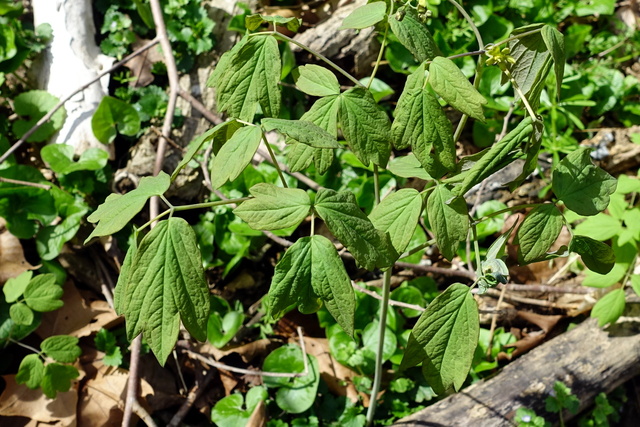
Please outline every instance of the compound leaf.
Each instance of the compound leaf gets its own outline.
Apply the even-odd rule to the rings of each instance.
[[[31,325],[34,320],[34,312],[25,304],[20,302],[20,303],[11,304],[9,312],[11,318],[15,323],[17,325]]]
[[[40,386],[44,373],[44,365],[39,355],[35,354],[26,355],[21,362],[15,378],[16,383],[20,384],[24,384],[31,389],[35,389]]]
[[[439,56],[434,58],[429,68],[429,82],[435,92],[454,108],[463,113],[483,122],[485,121],[482,106],[488,102],[469,81],[459,68],[450,59]]]
[[[4,285],[2,289],[4,293],[6,302],[11,303],[15,302],[20,296],[22,296],[33,275],[33,271],[27,270],[16,277],[8,279]]]
[[[527,264],[545,259],[547,252],[560,234],[563,224],[563,216],[556,206],[552,204],[543,204],[535,208],[528,214],[516,233],[516,238],[519,245],[518,254],[519,262],[523,264]]]
[[[40,385],[44,394],[51,399],[55,398],[58,392],[68,392],[71,386],[71,381],[79,376],[79,372],[74,366],[55,363],[48,363],[44,369],[44,374]]]
[[[260,183],[253,186],[249,191],[255,198],[244,202],[234,209],[234,213],[249,224],[253,228],[257,230],[276,230],[296,226],[308,215],[311,204],[309,196],[306,192],[300,189],[283,188],[267,183]]]
[[[469,227],[468,209],[466,203],[462,197],[457,197],[445,186],[440,185],[436,187],[427,200],[427,215],[435,236],[438,247],[445,258],[451,260],[455,257],[460,242],[466,241]]]
[[[66,335],[57,335],[46,338],[41,344],[41,349],[45,354],[60,363],[72,363],[83,353],[78,345],[79,341],[77,337]]]
[[[65,305],[60,299],[64,292],[61,286],[57,285],[55,275],[51,274],[42,274],[31,279],[24,292],[25,303],[33,310],[40,312],[44,312],[53,311]]]
[[[246,126],[236,131],[233,135],[222,147],[213,160],[211,166],[211,184],[214,189],[218,188],[228,181],[232,181],[238,177],[250,162],[254,155],[260,143],[262,136],[261,128],[257,126]]]
[[[393,246],[398,253],[402,253],[409,243],[413,235],[421,213],[423,201],[422,197],[418,191],[414,189],[404,188],[388,196],[384,199],[374,208],[369,217],[375,228],[389,234]]]
[[[85,241],[85,243],[95,236],[103,236],[110,235],[120,230],[128,224],[133,218],[144,206],[149,197],[162,195],[170,187],[170,176],[161,171],[156,177],[145,177],[141,179],[138,188],[123,195],[115,194],[110,194],[102,205],[86,219],[90,222],[98,223],[95,229]]]

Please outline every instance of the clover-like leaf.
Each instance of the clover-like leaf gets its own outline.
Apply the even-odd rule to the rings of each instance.
[[[10,310],[10,316],[13,321],[18,325],[29,325],[33,323],[34,317],[34,313],[26,304],[22,303],[16,303],[11,305]]]
[[[33,271],[27,270],[19,275],[19,276],[8,279],[2,288],[5,298],[6,302],[11,303],[15,302],[21,296],[22,296],[33,275]]]
[[[44,365],[39,355],[35,354],[26,355],[21,362],[15,378],[17,384],[24,384],[31,389],[35,389],[40,386],[44,373]]]
[[[46,338],[41,344],[41,349],[45,354],[60,363],[73,363],[81,355],[82,351],[78,345],[79,341],[77,337],[66,335],[57,335]]]
[[[51,274],[42,274],[31,279],[24,292],[25,303],[33,310],[40,312],[46,312],[55,310],[63,306],[64,303],[60,299],[64,292],[61,286],[57,285],[55,275]]]
[[[58,392],[68,392],[71,386],[71,381],[79,376],[79,372],[74,366],[55,363],[50,363],[45,366],[43,377],[40,385],[44,394],[51,399],[55,398]]]

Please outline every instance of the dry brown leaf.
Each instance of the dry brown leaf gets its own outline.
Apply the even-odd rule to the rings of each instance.
[[[246,427],[265,427],[267,422],[267,417],[266,406],[264,401],[260,401],[255,408],[247,422]]]
[[[64,287],[64,293],[62,300],[64,303],[63,307],[55,311],[43,314],[42,323],[36,332],[40,337],[45,338],[54,335],[64,334],[79,337],[87,336],[99,330],[103,327],[107,327],[120,319],[113,309],[104,301],[97,300],[87,304],[76,288],[72,283],[67,283]]]
[[[157,62],[162,62],[164,58],[161,52],[155,46],[146,51],[127,62],[123,65],[131,70],[131,75],[137,79],[129,83],[131,87],[143,87],[153,83],[154,77],[151,71],[153,64]],[[140,39],[135,42],[132,48],[135,50],[148,44],[151,40]]]
[[[105,366],[98,368],[94,379],[87,380],[80,394],[77,418],[79,427],[108,427],[121,425],[123,412],[123,406],[126,396],[126,388],[128,377],[128,371],[121,369],[115,369]],[[140,393],[143,397],[154,393],[153,388],[145,380],[141,378]]]
[[[545,333],[549,333],[554,326],[565,316],[559,315],[545,315],[537,314],[532,312],[524,311],[518,311],[518,317],[535,325],[541,328]]]
[[[45,396],[40,389],[32,390],[21,384],[15,383],[15,375],[6,375],[2,377],[6,381],[6,386],[0,397],[0,416],[17,416],[26,417],[39,422],[50,423],[57,423],[56,425],[68,427],[76,427],[76,409],[78,400],[77,383],[76,381],[69,392],[58,392],[55,399],[50,399]],[[0,426],[4,424],[0,418]]]
[[[28,263],[24,256],[24,252],[19,239],[12,235],[5,227],[6,223],[5,219],[0,217],[0,283],[4,283],[9,279],[15,277],[28,270],[36,268]]]

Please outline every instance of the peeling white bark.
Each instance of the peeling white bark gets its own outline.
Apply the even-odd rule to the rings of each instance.
[[[51,25],[53,32],[53,42],[43,53],[33,68],[38,87],[60,97],[66,96],[113,64],[114,58],[103,55],[95,42],[95,27],[93,21],[93,12],[90,0],[32,0],[35,26],[45,23]],[[90,147],[99,147],[112,153],[112,147],[101,144],[95,137],[91,129],[91,117],[103,97],[108,93],[109,74],[76,95],[65,104],[67,118],[61,131],[51,139],[56,143],[64,143],[74,146],[77,154],[81,153]]]

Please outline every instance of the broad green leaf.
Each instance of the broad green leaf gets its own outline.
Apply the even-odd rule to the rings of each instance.
[[[25,304],[20,302],[11,305],[10,310],[10,316],[13,321],[18,325],[29,325],[33,323],[34,317],[34,312]]]
[[[456,255],[459,244],[467,239],[469,224],[468,211],[466,203],[462,197],[457,197],[445,185],[439,185],[434,190],[427,200],[427,215],[435,236],[438,247],[445,258],[451,261]]]
[[[43,117],[58,104],[59,99],[53,95],[43,90],[33,90],[19,94],[13,100],[14,113],[26,119],[20,119],[13,122],[13,132],[17,137],[21,137],[29,130]],[[48,122],[44,124],[27,139],[27,142],[42,142],[46,140],[62,127],[66,118],[66,111],[63,106],[56,112]]]
[[[337,141],[335,136],[333,136],[324,129],[309,121],[303,120],[291,120],[267,118],[262,120],[262,126],[267,131],[276,130],[297,142],[303,143],[314,148],[322,148],[329,149],[342,147]]]
[[[127,334],[130,341],[142,332],[161,365],[165,363],[177,340],[180,320],[192,336],[201,341],[206,340],[206,331],[209,312],[209,289],[204,277],[201,257],[194,231],[183,218],[172,217],[167,220],[159,222],[143,239],[137,249],[128,272],[127,283],[121,294],[119,304],[127,321]]]
[[[337,192],[327,189],[321,189],[318,193],[315,200],[314,209],[325,222],[331,232],[349,250],[356,260],[364,269],[371,270],[389,267],[394,263],[398,256],[387,233],[377,230],[365,214],[358,207],[354,194],[350,192]]]
[[[349,29],[362,29],[370,27],[383,20],[386,14],[386,8],[387,10],[386,2],[382,1],[375,1],[361,6],[357,8],[346,17],[338,30]]]
[[[433,179],[424,169],[413,153],[409,153],[408,155],[396,157],[389,162],[388,170],[395,175],[405,178],[417,178],[429,181]]]
[[[248,122],[252,122],[259,105],[266,117],[278,117],[281,101],[280,89],[278,85],[281,73],[281,61],[276,39],[271,36],[255,36],[245,38],[232,49],[222,56],[210,78],[208,83],[216,88],[217,109],[231,116]]]
[[[549,51],[541,33],[537,32],[523,37],[519,37],[509,42],[510,54],[515,60],[515,64],[511,68],[511,75],[516,82],[534,110],[538,108],[541,91],[548,73],[550,71],[552,55]],[[516,29],[510,34],[514,36],[522,34],[543,27],[543,24],[535,24]],[[504,74],[502,83],[507,82],[507,78]]]
[[[276,402],[280,408],[287,412],[297,414],[305,411],[311,407],[315,401],[320,378],[318,360],[312,355],[303,355],[301,349],[295,345],[289,344],[272,351],[265,359],[262,370],[268,372],[275,372],[298,373],[304,372],[304,364],[303,357],[307,357],[309,370],[307,376],[288,378],[263,376],[263,382],[267,387],[278,388],[276,392]]]
[[[35,389],[39,387],[44,375],[44,365],[41,358],[38,354],[30,354],[25,356],[21,362],[15,378],[16,383],[20,384],[24,384],[31,389]]]
[[[373,356],[377,353],[380,339],[379,328],[379,320],[374,320],[366,326],[362,334],[363,347]],[[398,348],[397,339],[393,331],[387,325],[383,346],[382,357],[384,363],[391,358]],[[374,361],[375,358],[371,357]]]
[[[233,135],[222,147],[211,163],[211,184],[214,189],[221,187],[225,182],[235,180],[242,172],[251,161],[260,143],[262,136],[261,128],[257,126],[246,126],[236,131]]]
[[[486,104],[486,100],[469,81],[459,68],[451,60],[444,57],[439,56],[433,59],[429,68],[429,82],[434,91],[439,95],[454,108],[463,113],[483,122],[485,121],[482,106]]]
[[[635,262],[638,251],[636,245],[629,242],[619,246],[617,239],[613,239],[612,244],[612,248],[615,258],[615,264],[609,273],[603,275],[591,270],[586,271],[586,276],[582,284],[585,286],[603,288],[616,284],[623,280],[629,270],[632,262]]]
[[[133,236],[134,238],[125,256],[125,258],[122,264],[114,292],[114,309],[118,315],[122,315],[127,312],[128,300],[123,296],[127,293],[126,288],[128,288],[130,282],[131,268],[137,249],[137,232],[134,232]]]
[[[51,399],[55,398],[58,392],[68,392],[71,386],[71,381],[79,376],[79,372],[74,366],[55,363],[50,363],[45,366],[42,380],[40,385],[44,394]]]
[[[460,389],[468,375],[478,341],[479,333],[479,317],[477,305],[468,287],[459,283],[452,285],[430,303],[412,330],[402,362],[401,369],[407,369],[423,361],[423,372],[430,386],[440,395],[453,386],[456,391]]]
[[[620,288],[608,293],[604,296],[596,303],[591,312],[591,318],[598,318],[598,325],[602,327],[610,323],[614,323],[623,314],[625,307],[625,294],[624,289]]]
[[[388,233],[394,248],[398,253],[402,253],[406,248],[412,237],[421,214],[423,201],[422,197],[417,190],[406,188],[393,193],[385,198],[374,208],[369,217],[375,228]]]
[[[241,394],[237,393],[228,396],[218,401],[211,411],[211,420],[219,426],[232,427],[245,427],[255,409],[261,401],[265,401],[268,397],[268,393],[264,386],[254,386],[248,390],[245,399]]]
[[[525,144],[524,145],[523,150],[526,155],[525,163],[519,176],[509,183],[509,190],[513,192],[517,188],[533,173],[535,172],[538,165],[538,159],[544,132],[544,124],[542,121],[532,122],[532,131]]]
[[[87,218],[88,222],[98,223],[95,229],[85,241],[85,243],[97,236],[103,236],[110,235],[117,232],[127,225],[144,206],[150,197],[162,195],[170,187],[170,177],[162,171],[156,177],[143,177],[140,181],[138,188],[128,193],[121,195],[115,193],[108,196],[104,203],[99,206],[98,209]]]
[[[574,235],[571,241],[569,249],[571,251],[579,254],[583,262],[589,269],[601,274],[606,274],[611,271],[616,261],[615,255],[611,247],[603,243],[585,236]]]
[[[212,294],[210,297],[211,305],[210,313],[207,325],[207,338],[210,343],[217,348],[222,348],[232,339],[241,327],[244,321],[244,314],[241,308],[238,310],[233,310],[225,300]]]
[[[244,202],[234,209],[234,213],[248,223],[253,229],[260,230],[275,230],[297,226],[308,215],[311,204],[309,196],[304,190],[278,187],[272,184],[260,183],[251,188],[250,192],[255,198]]]
[[[216,155],[224,143],[231,138],[234,133],[244,126],[235,120],[230,120],[215,126],[193,140],[189,145],[187,151],[171,176],[171,180],[174,181],[180,172],[195,156],[206,143],[211,141],[213,144],[213,154]]]
[[[113,97],[105,96],[102,99],[91,120],[92,130],[97,139],[104,144],[108,144],[114,141],[117,133],[132,136],[136,134],[140,129],[141,119],[136,109],[129,103]]]
[[[60,299],[64,293],[62,287],[56,284],[56,279],[54,274],[42,274],[31,279],[24,292],[25,303],[33,310],[40,312],[46,312],[55,310],[63,306],[64,303]]]
[[[304,144],[297,143],[293,140],[288,140],[286,144],[292,144],[287,155],[291,171],[299,171],[304,169],[309,166],[313,158],[314,163],[318,173],[323,174],[329,169],[334,157],[334,151],[330,149],[314,149]],[[316,101],[313,106],[299,119],[313,123],[325,130],[332,136],[337,137],[337,122],[340,99],[338,96],[327,96]]]
[[[78,161],[73,161],[74,151],[74,147],[64,144],[51,144],[43,147],[41,151],[42,159],[47,162],[53,171],[59,174],[68,174],[72,172],[84,170],[98,170],[103,168],[107,163],[109,156],[107,152],[98,148],[90,148],[82,153]]]
[[[536,207],[528,213],[525,219],[520,226],[516,234],[517,244],[519,244],[518,255],[519,262],[522,264],[527,264],[545,259],[545,256],[561,232],[563,224],[563,217],[561,213],[554,204],[544,204]]]
[[[397,14],[388,17],[389,23],[393,32],[404,47],[406,47],[420,63],[428,60],[432,60],[436,55],[440,54],[439,50],[431,34],[424,24],[419,18],[415,10],[411,7],[406,7],[401,19],[397,19],[401,16]]]
[[[311,284],[312,276],[312,246],[310,237],[305,237],[296,241],[284,254],[276,266],[268,295],[268,305],[271,316],[275,319],[282,317],[292,306],[297,306],[299,311],[304,314],[315,313],[321,306],[320,297],[315,292]]]
[[[556,78],[556,87],[558,100],[560,98],[560,94],[564,72],[565,62],[566,58],[563,34],[556,29],[546,24],[542,29],[541,34],[544,42],[548,50],[551,54],[554,62],[554,70]]]
[[[618,219],[616,219],[609,215],[604,213],[600,213],[590,217],[580,223],[573,229],[576,234],[587,236],[593,239],[600,241],[608,240],[619,234],[623,231],[622,225]]]
[[[552,188],[557,197],[564,202],[567,207],[578,214],[586,216],[594,215],[605,210],[609,203],[610,195],[614,193],[617,185],[616,179],[603,170],[592,163],[590,156],[590,149],[586,147],[581,147],[567,155],[557,166],[552,175]]]
[[[2,289],[5,296],[6,302],[11,303],[15,302],[20,296],[22,296],[33,275],[33,272],[28,270],[22,273],[18,276],[7,280]]]
[[[297,87],[306,94],[313,96],[327,96],[340,94],[340,87],[339,82],[334,73],[324,67],[313,64],[308,64],[296,68],[293,72],[294,79]]]
[[[636,295],[640,296],[640,274],[635,274],[631,275],[630,280],[632,288],[636,294]]]
[[[421,65],[407,80],[404,91],[398,101],[395,112],[395,119],[391,128],[394,145],[400,149],[411,146],[413,153],[430,175],[438,177],[443,175],[446,171],[454,169],[456,157],[452,126],[438,101],[428,91],[423,89],[425,65]]]
[[[83,353],[78,344],[79,341],[77,337],[66,335],[56,335],[46,338],[41,344],[41,348],[44,353],[56,361],[62,363],[73,363]]]
[[[384,168],[388,162],[391,150],[390,141],[390,122],[386,112],[376,103],[368,90],[356,87],[344,92],[340,97],[339,120],[345,140],[354,153],[365,166],[372,162],[377,165]]]
[[[56,209],[62,221],[41,228],[36,235],[36,247],[42,260],[51,260],[57,257],[60,253],[64,244],[70,240],[75,236],[84,220],[85,215],[90,210],[81,198],[75,197],[55,187],[50,190],[55,200]]]
[[[315,293],[319,296],[332,316],[349,336],[353,337],[354,331],[354,319],[356,303],[355,295],[350,278],[339,255],[334,246],[327,238],[318,235],[310,236],[311,242],[311,284]]]
[[[4,299],[4,295],[0,293],[0,345],[4,348],[8,346],[11,342],[11,340],[20,341],[37,329],[41,322],[42,315],[38,312],[34,313],[34,321],[29,325],[18,325],[11,319],[10,312],[10,308],[12,304],[7,303]]]
[[[268,15],[254,14],[245,17],[245,26],[249,31],[253,31],[259,28],[263,23],[267,22],[275,26],[281,26],[292,32],[297,32],[301,24],[301,20],[294,17],[285,17],[274,15],[276,16]]]
[[[463,195],[469,191],[472,187],[480,183],[486,178],[509,164],[512,160],[513,155],[518,149],[524,140],[528,138],[533,131],[534,128],[530,117],[526,117],[519,123],[517,127],[496,143],[479,159],[475,163],[467,172],[461,184],[454,188],[455,195]]]

